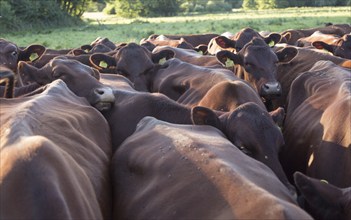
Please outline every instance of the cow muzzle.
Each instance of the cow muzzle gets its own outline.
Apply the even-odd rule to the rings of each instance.
[[[94,107],[100,111],[105,111],[111,109],[115,101],[115,97],[112,89],[108,87],[103,87],[105,88],[98,88],[94,90],[94,93],[97,98],[97,100],[93,105]]]
[[[282,92],[281,86],[279,82],[269,82],[262,85],[260,91],[260,95],[266,99],[270,99],[276,97],[281,96]]]

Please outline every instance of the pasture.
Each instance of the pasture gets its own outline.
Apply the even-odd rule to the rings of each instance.
[[[265,31],[280,32],[287,29],[296,28],[307,28],[321,26],[328,22],[335,23],[351,23],[351,7],[322,7],[320,8],[294,8],[267,10],[255,10],[249,11],[235,10],[231,13],[214,14],[187,15],[175,17],[141,18],[133,19],[126,19],[111,15],[107,15],[100,13],[86,13],[83,15],[84,25],[79,26],[49,29],[33,30],[29,32],[2,33],[1,37],[9,40],[21,46],[26,46],[34,43],[41,44],[49,48],[57,49],[77,47],[81,45],[90,43],[99,36],[108,38],[114,42],[138,42],[143,38],[155,33],[160,34],[179,34],[222,33],[228,31],[234,33],[245,27],[250,27],[258,31]]]

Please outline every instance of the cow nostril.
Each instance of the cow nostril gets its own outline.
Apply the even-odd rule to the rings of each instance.
[[[265,84],[263,86],[264,89],[268,90],[270,88],[269,85]]]

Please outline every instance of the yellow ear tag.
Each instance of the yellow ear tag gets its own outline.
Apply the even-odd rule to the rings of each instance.
[[[32,61],[38,58],[39,57],[37,53],[32,53],[29,58],[30,61]]]
[[[159,60],[159,64],[163,65],[166,61],[166,58],[163,58]]]
[[[267,44],[271,47],[273,47],[275,44],[276,43],[272,40]]]
[[[227,59],[225,63],[225,65],[227,68],[232,67],[234,66],[234,62],[230,59]]]
[[[107,68],[108,66],[108,64],[104,61],[100,61],[99,66],[103,68]]]
[[[324,183],[329,184],[328,181],[327,181],[323,179],[321,180],[320,181]]]

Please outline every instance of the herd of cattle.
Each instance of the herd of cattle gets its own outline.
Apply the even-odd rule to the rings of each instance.
[[[138,43],[114,43],[105,38],[98,38],[90,44],[76,48],[53,50],[38,44],[22,48],[7,40],[0,38],[0,116],[1,122],[0,199],[0,219],[142,219],[328,219],[351,220],[351,26],[347,24],[328,24],[322,27],[297,30],[287,30],[280,33],[260,33],[248,27],[236,33],[187,35],[152,35]]]

